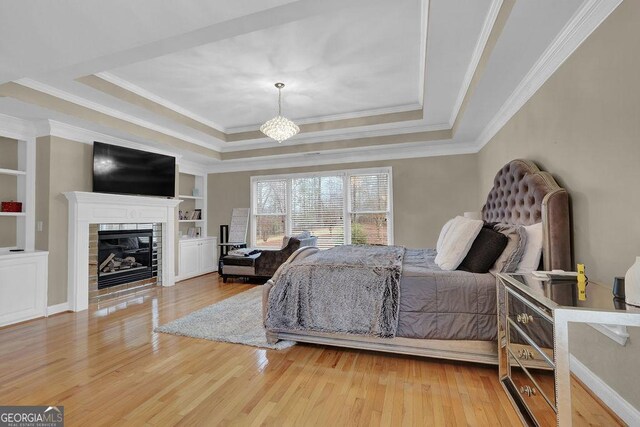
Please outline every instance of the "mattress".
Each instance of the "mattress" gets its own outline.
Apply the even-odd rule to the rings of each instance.
[[[407,249],[404,257],[400,288],[400,301],[397,336],[409,338],[457,340],[497,340],[496,296],[496,279],[491,273],[479,274],[460,271],[443,271],[435,263],[435,249]]]

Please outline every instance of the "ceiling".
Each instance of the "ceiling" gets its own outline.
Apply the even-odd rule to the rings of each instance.
[[[178,2],[136,1],[63,0],[56,2],[1,2],[0,12],[0,114],[35,122],[40,132],[61,132],[73,139],[73,128],[85,139],[100,139],[171,152],[216,172],[348,161],[476,152],[622,0],[542,0],[534,2],[511,0],[324,0],[259,0],[240,2],[228,0],[190,0]],[[276,81],[284,81],[283,114],[301,126],[301,133],[281,144],[264,137],[257,128],[277,113]]]

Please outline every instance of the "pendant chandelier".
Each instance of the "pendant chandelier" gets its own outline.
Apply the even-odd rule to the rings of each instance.
[[[281,91],[284,86],[284,83],[275,83],[275,86],[278,90],[278,115],[266,122],[260,127],[260,131],[269,137],[281,143],[283,141],[299,133],[299,127],[294,122],[281,115]]]

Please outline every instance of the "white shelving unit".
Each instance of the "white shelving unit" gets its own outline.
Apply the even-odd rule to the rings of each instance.
[[[178,270],[177,280],[182,280],[191,277],[217,271],[218,260],[217,253],[217,237],[208,237],[207,222],[207,175],[205,171],[179,165],[178,192],[178,198],[182,201],[178,208],[183,212],[191,212],[195,209],[201,209],[201,220],[184,220],[177,219],[177,227],[182,237],[179,241]],[[196,238],[187,238],[188,230],[192,227],[200,227],[200,236]]]
[[[16,182],[15,201],[22,202],[22,212],[0,212],[0,217],[15,217],[15,246],[6,247],[3,249],[10,249],[17,248],[29,252],[34,250],[35,232],[35,137],[23,138],[15,138],[17,141],[17,151],[16,155],[17,161],[16,168],[0,168],[0,175],[5,176],[14,176]],[[15,141],[0,140],[0,144],[15,144]],[[3,227],[7,227],[7,224],[2,224]]]
[[[22,203],[22,212],[0,212],[2,233],[9,236],[15,232],[15,239],[0,245],[0,320],[1,326],[47,315],[48,252],[35,250],[35,208],[36,142],[34,134],[26,123],[18,119],[0,115],[0,154],[0,186],[11,191],[2,195],[2,201],[6,201],[7,195],[15,201]],[[20,249],[22,252],[11,252],[11,249]],[[15,184],[15,191],[10,187]]]
[[[197,220],[187,219],[178,219],[178,229],[181,233],[183,237],[187,235],[189,227],[200,227],[201,231],[200,237],[207,237],[206,204],[206,193],[207,189],[206,184],[207,177],[205,172],[180,167],[180,171],[178,181],[178,198],[182,201],[178,209],[184,213],[191,213],[196,209],[201,210],[201,219]],[[199,195],[194,196],[194,192]]]

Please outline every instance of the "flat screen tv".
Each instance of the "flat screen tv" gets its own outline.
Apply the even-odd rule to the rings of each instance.
[[[104,193],[129,194],[152,196],[175,197],[175,157],[174,157],[97,142],[93,144],[93,191]]]

